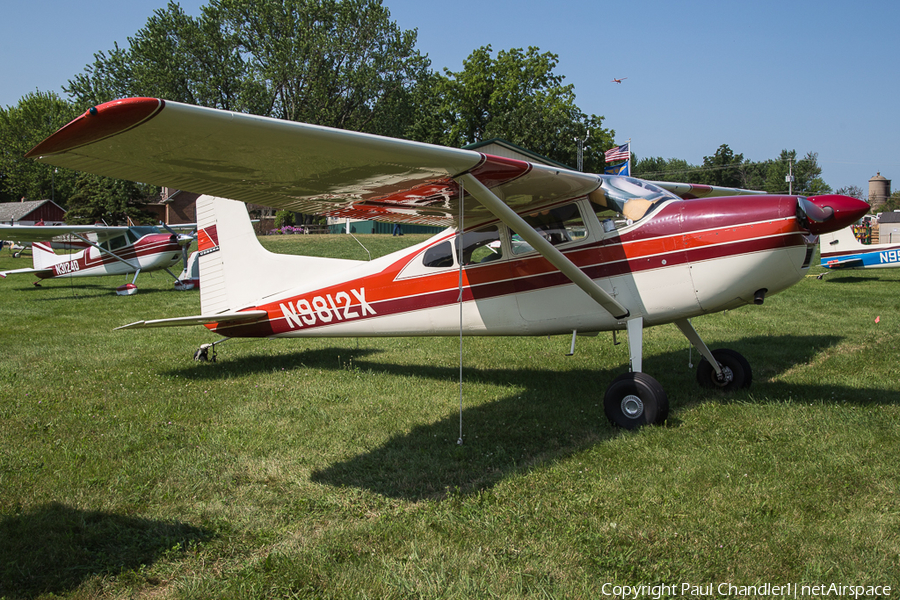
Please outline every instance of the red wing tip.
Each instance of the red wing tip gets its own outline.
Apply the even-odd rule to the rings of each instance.
[[[95,106],[65,125],[25,154],[26,158],[36,158],[41,156],[65,152],[123,132],[155,116],[165,106],[165,101],[157,98],[143,98],[139,97],[115,100]]]

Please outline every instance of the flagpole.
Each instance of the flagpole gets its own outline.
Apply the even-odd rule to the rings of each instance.
[[[631,146],[631,138],[629,138],[628,143],[628,148],[627,169],[627,173],[626,175],[630,177],[631,175],[631,153],[632,155]]]

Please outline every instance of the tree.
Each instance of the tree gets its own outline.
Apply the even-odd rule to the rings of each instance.
[[[779,159],[771,162],[768,169],[765,189],[770,193],[786,193],[790,191],[798,195],[810,195],[830,193],[832,189],[821,179],[821,168],[817,163],[817,153],[809,152],[803,159],[796,160],[796,150],[782,150]],[[789,173],[793,173],[794,181],[791,187],[785,178]]]
[[[463,63],[463,70],[455,73],[448,70],[435,81],[434,96],[441,101],[428,128],[435,139],[425,140],[457,147],[494,138],[501,138],[564,164],[575,166],[577,158],[577,140],[584,140],[590,134],[589,142],[584,154],[584,170],[599,171],[603,166],[603,150],[613,146],[614,132],[602,127],[602,117],[584,114],[575,103],[574,86],[562,84],[564,77],[554,73],[559,58],[550,52],[540,53],[539,48],[500,50],[495,57],[489,45],[475,50]]]
[[[165,9],[157,9],[135,36],[128,38],[128,45],[122,49],[116,43],[111,51],[96,53],[92,64],[68,82],[64,89],[80,105],[85,107],[123,97],[138,96],[156,97],[219,109],[253,112],[266,104],[260,100],[259,86],[247,78],[247,66],[235,39],[226,33],[222,12],[213,6],[205,6],[199,19],[187,15],[177,3],[170,1]]]
[[[128,181],[108,178],[86,173],[79,173],[75,181],[74,190],[69,200],[66,222],[70,224],[89,224],[104,222],[109,225],[127,224],[129,220],[139,223],[151,223],[155,221],[154,216],[140,209],[139,205],[145,203],[158,194],[158,188]]]
[[[7,199],[17,200],[23,197],[30,200],[53,199],[60,204],[64,204],[72,189],[75,173],[66,169],[59,169],[37,161],[24,159],[24,155],[46,137],[73,119],[78,113],[75,107],[52,92],[46,93],[36,91],[23,97],[15,107],[0,108],[0,184]]]
[[[743,183],[740,168],[744,161],[743,154],[735,154],[727,144],[721,144],[713,156],[705,156],[703,160],[700,182],[708,185],[728,187],[742,187]]]
[[[414,30],[402,31],[390,18],[390,11],[378,0],[212,0],[211,7],[221,13],[226,32],[235,40],[239,52],[246,56],[249,77],[263,86],[268,108],[266,114],[283,119],[313,123],[360,131],[371,131],[371,125],[387,107],[396,107],[396,99],[405,97],[428,68],[430,62],[415,49],[416,34]]]
[[[878,209],[879,212],[891,212],[895,211],[900,210],[900,191],[894,191],[888,198],[883,205],[881,205]]]
[[[187,16],[176,2],[158,10],[124,48],[98,53],[83,73],[70,80],[66,90],[81,103],[93,104],[125,96],[154,96],[187,103],[373,133],[384,127],[394,133],[410,124],[411,104],[419,79],[427,75],[430,62],[415,49],[416,31],[399,29],[380,0],[211,0],[198,19]]]
[[[649,157],[642,159],[634,159],[633,166],[631,172],[633,176],[651,180],[690,183],[699,183],[699,174],[701,167],[693,165],[682,159],[665,159],[661,157]]]
[[[835,191],[835,194],[848,196],[860,199],[867,200],[867,195],[861,187],[854,185],[842,187]]]

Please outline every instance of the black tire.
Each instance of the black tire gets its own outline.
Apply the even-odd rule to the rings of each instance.
[[[711,352],[714,357],[722,367],[726,374],[725,380],[720,381],[710,363],[704,357],[698,366],[697,373],[697,380],[701,387],[728,391],[750,387],[752,380],[752,372],[748,361],[738,352],[728,349],[718,349]]]
[[[662,386],[652,377],[644,373],[626,373],[616,378],[607,389],[604,400],[604,408],[607,417],[613,425],[631,430],[644,425],[663,423],[668,417],[669,405],[666,393]]]

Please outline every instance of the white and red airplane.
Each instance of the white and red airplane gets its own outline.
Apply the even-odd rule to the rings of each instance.
[[[763,300],[801,280],[807,274],[818,234],[846,227],[868,211],[867,203],[846,196],[735,195],[748,191],[681,184],[656,184],[632,178],[584,173],[480,153],[144,98],[131,98],[95,106],[30,151],[28,156],[50,164],[207,194],[197,201],[201,277],[201,315],[132,323],[125,328],[200,325],[227,337],[510,335],[584,334],[625,329],[629,343],[631,370],[610,383],[603,402],[610,421],[628,429],[667,418],[668,398],[658,381],[642,372],[642,328],[673,322],[704,357],[697,374],[700,385],[729,389],[749,386],[752,376],[747,359],[729,349],[710,351],[688,319]],[[258,244],[244,206],[237,199],[300,212],[450,226],[447,231],[411,248],[369,262],[271,254]]]
[[[117,295],[131,295],[137,292],[136,280],[139,273],[163,269],[178,280],[168,268],[185,259],[183,252],[194,239],[191,235],[179,234],[174,231],[163,233],[155,226],[63,225],[57,226],[35,225],[31,226],[0,225],[0,238],[21,241],[32,241],[33,268],[16,269],[0,272],[0,276],[30,274],[36,276],[39,280],[66,277],[86,277],[134,274],[133,280],[117,288]],[[56,254],[50,241],[54,238],[63,238],[68,246],[82,246],[82,250],[68,254]]]

